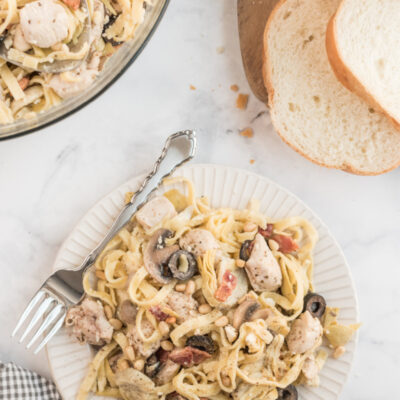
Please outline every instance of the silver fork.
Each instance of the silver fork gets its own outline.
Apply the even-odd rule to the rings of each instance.
[[[28,319],[32,312],[36,310],[19,341],[21,343],[36,326],[36,331],[25,348],[30,348],[42,334],[46,334],[33,353],[38,353],[63,325],[68,308],[79,303],[84,295],[83,282],[83,276],[89,267],[93,265],[96,259],[111,239],[128,223],[139,208],[147,201],[149,197],[160,185],[163,179],[173,173],[177,167],[193,158],[196,150],[196,139],[194,131],[187,130],[178,132],[168,137],[161,154],[153,168],[129,203],[125,205],[107,233],[103,239],[90,253],[78,268],[71,270],[58,270],[47,279],[32,299],[21,316],[12,334],[14,336]],[[44,318],[43,323],[37,323]]]

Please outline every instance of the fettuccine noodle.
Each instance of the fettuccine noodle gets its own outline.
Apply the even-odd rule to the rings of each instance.
[[[206,198],[195,198],[193,183],[180,177],[165,181],[165,185],[186,185],[188,196],[174,189],[165,192],[165,198],[156,200],[160,208],[147,215],[145,209],[111,241],[97,261],[94,273],[85,275],[84,286],[88,298],[96,301],[104,311],[96,321],[105,316],[113,330],[112,338],[104,339],[100,328],[95,339],[88,339],[91,331],[81,331],[88,341],[107,342],[97,354],[81,387],[78,399],[84,399],[89,392],[132,400],[139,399],[190,399],[276,400],[299,384],[317,385],[319,372],[329,352],[321,347],[324,332],[337,355],[359,325],[342,326],[337,321],[338,308],[311,308],[309,301],[313,287],[313,250],[319,237],[313,226],[302,217],[291,217],[272,222],[259,211],[257,202],[253,200],[245,210],[211,207]],[[269,275],[278,274],[278,286],[259,288],[270,276],[263,277],[264,266]],[[254,259],[258,259],[257,274],[251,276]],[[76,325],[86,318],[83,308],[79,308],[81,318]],[[265,246],[257,258],[258,246]],[[197,242],[188,238],[199,234]],[[161,258],[167,250],[168,261]],[[274,265],[278,270],[267,270]],[[171,263],[175,256],[178,264]],[[191,276],[184,279],[189,270]],[[151,211],[151,200],[147,206]],[[308,334],[302,337],[307,328]]]

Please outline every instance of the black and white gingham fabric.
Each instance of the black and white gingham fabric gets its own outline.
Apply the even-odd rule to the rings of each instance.
[[[0,400],[62,400],[54,384],[37,374],[10,363],[5,364],[0,361]]]

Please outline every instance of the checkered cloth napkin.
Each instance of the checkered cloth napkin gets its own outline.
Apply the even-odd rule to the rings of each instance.
[[[62,400],[54,384],[37,374],[28,370],[22,368],[12,363],[5,364],[0,361],[0,400]]]

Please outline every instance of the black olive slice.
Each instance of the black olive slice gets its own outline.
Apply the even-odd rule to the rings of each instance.
[[[296,388],[294,385],[290,385],[285,388],[278,388],[278,399],[276,400],[297,400],[298,398],[298,393]]]
[[[189,279],[196,274],[198,270],[197,266],[197,262],[195,256],[191,253],[187,251],[183,250],[179,250],[173,253],[168,262],[168,267],[174,278],[184,281]]]
[[[186,342],[186,346],[188,346],[196,348],[200,350],[205,351],[210,354],[214,354],[217,350],[217,346],[216,344],[209,336],[205,335],[195,335],[193,336],[188,338]]]
[[[144,369],[145,374],[150,378],[154,378],[160,370],[161,364],[156,354],[152,354],[146,361]]]
[[[106,36],[106,32],[108,29],[108,28],[112,26],[120,14],[114,14],[116,15],[111,14],[110,16],[109,14],[109,19],[107,23],[104,24],[102,32],[102,37],[105,43],[109,42],[113,47],[122,44],[122,42],[118,42],[112,39],[110,39]]]
[[[315,293],[308,293],[304,298],[304,305],[303,312],[305,311],[309,311],[312,316],[317,318],[321,318],[324,314],[326,309],[326,302],[323,296],[320,295]]]
[[[246,261],[249,259],[253,246],[253,241],[251,240],[246,240],[242,245],[240,249],[240,253],[239,255],[242,260]]]

